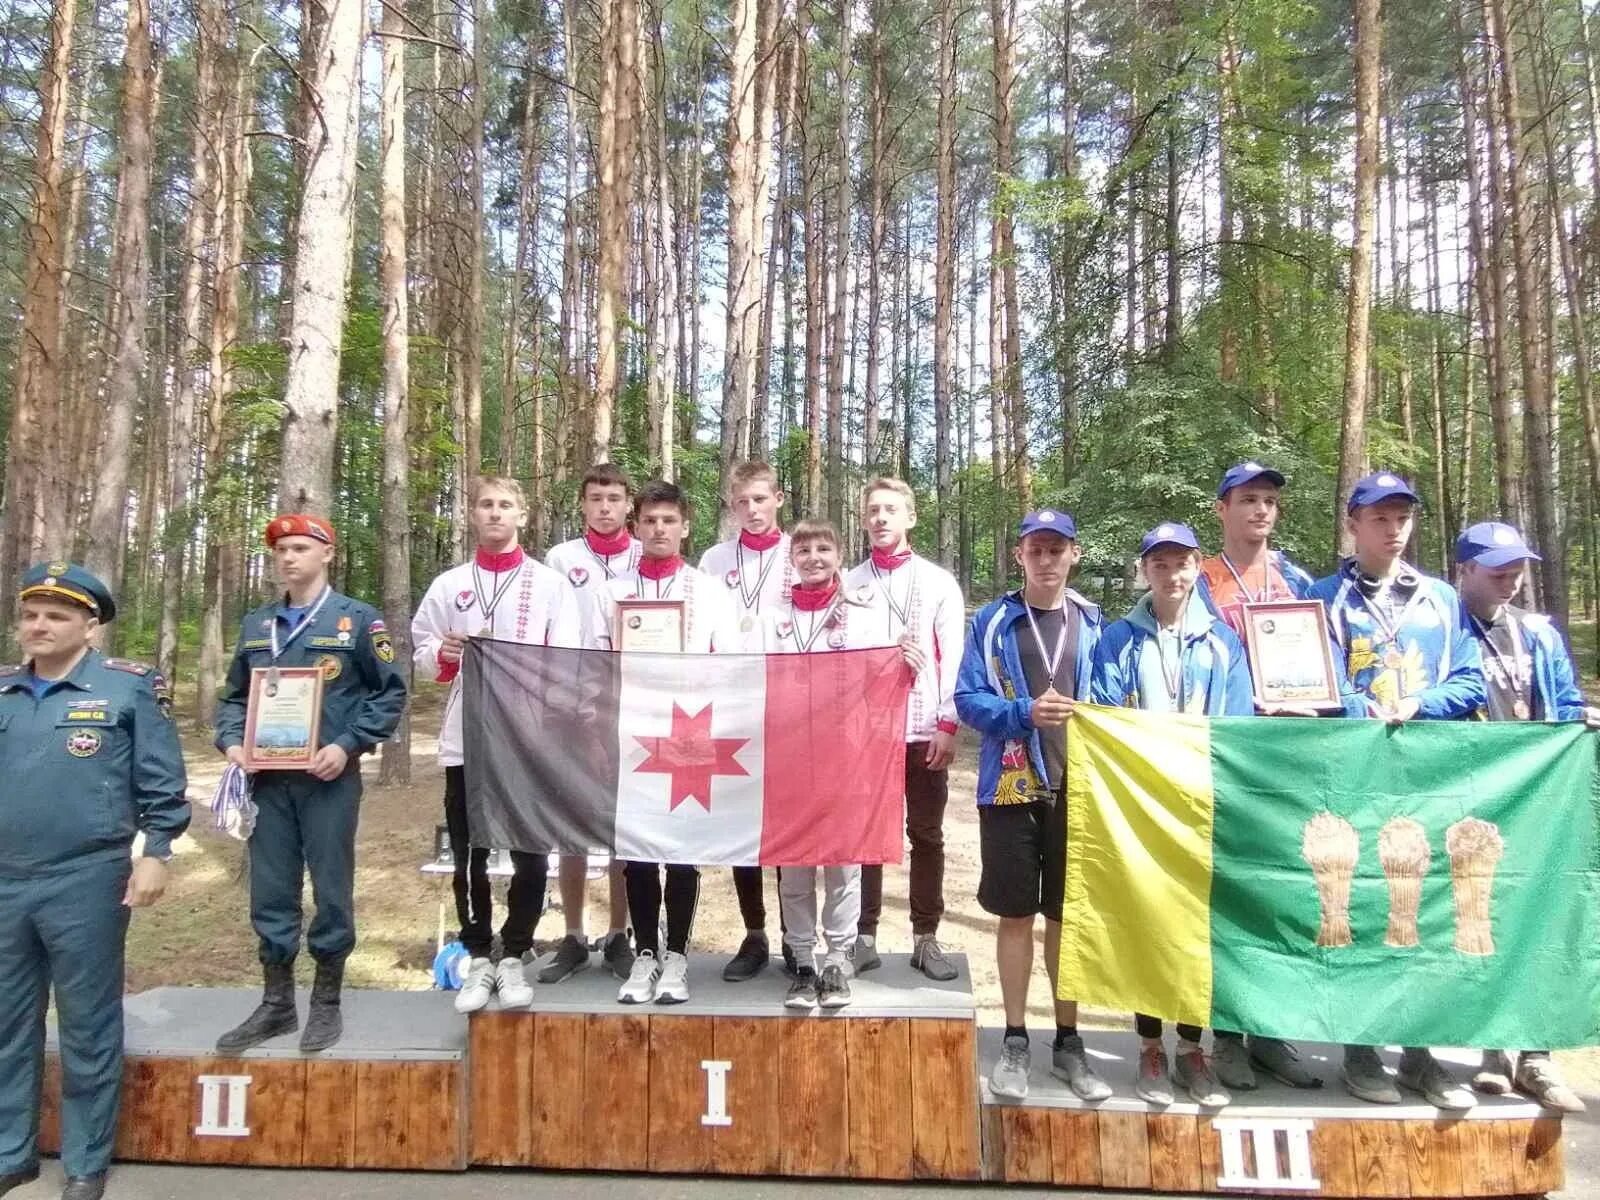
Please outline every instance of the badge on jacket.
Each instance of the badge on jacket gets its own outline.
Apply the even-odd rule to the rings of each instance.
[[[391,664],[395,661],[395,654],[391,637],[381,619],[374,619],[371,624],[369,630],[376,656],[384,663]]]
[[[66,744],[67,752],[75,757],[84,758],[93,756],[100,750],[102,743],[102,735],[94,729],[78,729],[69,734]]]

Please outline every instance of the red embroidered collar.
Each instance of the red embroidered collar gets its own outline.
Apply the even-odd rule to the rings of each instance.
[[[828,583],[820,587],[811,587],[797,582],[792,589],[791,594],[795,610],[811,612],[822,610],[828,606],[837,594],[839,586],[839,578],[835,575]]]
[[[771,549],[778,545],[782,538],[782,529],[774,528],[766,533],[758,534],[747,531],[741,531],[739,538],[740,543],[747,549],[756,552],[763,552]]]
[[[642,557],[638,565],[638,572],[641,577],[653,580],[660,580],[670,577],[684,566],[684,559],[677,554],[666,558]]]
[[[524,552],[520,546],[514,544],[511,549],[502,553],[497,553],[478,547],[475,554],[475,562],[481,568],[498,573],[515,569],[523,562]]]
[[[623,553],[631,546],[631,535],[625,527],[620,529],[613,535],[605,535],[597,532],[590,528],[585,531],[584,538],[592,552],[600,556],[608,557]]]
[[[871,552],[871,561],[882,571],[892,571],[902,566],[912,558],[913,552],[909,549],[897,552],[891,552],[873,548]]]

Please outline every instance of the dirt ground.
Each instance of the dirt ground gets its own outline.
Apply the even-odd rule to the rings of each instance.
[[[402,786],[378,786],[376,759],[365,761],[366,789],[358,841],[356,893],[360,941],[346,968],[351,986],[428,989],[442,902],[448,928],[455,924],[448,877],[424,875],[419,868],[431,859],[435,824],[442,822],[443,772],[434,759],[440,704],[438,688],[421,693],[414,711],[412,783]],[[206,805],[221,771],[221,758],[202,737],[184,738],[195,817],[189,833],[176,845],[171,887],[160,905],[136,912],[130,930],[127,988],[135,992],[165,984],[255,986],[260,982],[241,866],[242,844],[214,831]],[[940,936],[948,948],[967,954],[981,1023],[1004,1023],[993,959],[994,920],[976,904],[979,864],[975,795],[976,735],[963,730],[957,762],[950,772],[950,803],[946,820],[946,913]],[[691,952],[726,958],[744,935],[729,871],[706,870]],[[911,950],[905,866],[886,868],[880,949],[901,952]],[[1600,1091],[1600,1048],[1560,1054],[1572,1081],[1587,1092]],[[1053,1024],[1044,975],[1041,922],[1028,1022],[1042,1032]],[[604,929],[607,882],[590,880],[588,910],[591,937]],[[552,941],[564,932],[564,921],[552,879],[549,907],[538,928],[539,940]],[[1125,1017],[1111,1012],[1084,1012],[1085,1026],[1121,1027]],[[777,951],[777,891],[768,880],[768,929]],[[302,956],[300,968],[309,981],[310,956]],[[312,908],[309,888],[304,901],[308,915]]]

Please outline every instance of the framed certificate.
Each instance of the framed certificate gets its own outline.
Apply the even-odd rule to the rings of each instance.
[[[1257,704],[1264,706],[1288,706],[1319,710],[1343,708],[1328,633],[1326,611],[1321,600],[1290,600],[1244,604],[1243,609],[1247,648]]]
[[[254,770],[304,770],[309,767],[318,749],[323,677],[321,669],[316,667],[257,668],[252,671],[247,710],[244,746],[247,768]]]
[[[625,651],[682,652],[685,646],[686,630],[685,606],[682,600],[634,599],[617,599],[613,645],[616,649]]]

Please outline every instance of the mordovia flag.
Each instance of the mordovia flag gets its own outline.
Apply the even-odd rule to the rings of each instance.
[[[529,852],[609,853],[626,860],[713,865],[835,865],[899,863],[902,853],[906,695],[912,678],[898,648],[771,656],[625,653],[528,645],[472,638],[463,669],[466,794],[472,843]]]
[[[1067,725],[1068,855],[1059,979],[1061,997],[1221,1029],[1343,1043],[1555,1048],[1600,1043],[1600,841],[1597,837],[1597,737],[1581,724],[1414,722],[1396,728],[1375,720],[1179,717],[1080,705]]]

